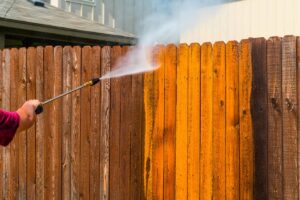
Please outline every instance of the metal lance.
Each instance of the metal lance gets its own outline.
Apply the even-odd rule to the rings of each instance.
[[[47,100],[43,102],[36,108],[35,113],[37,114],[41,114],[43,112],[44,108],[45,105],[49,104],[49,103],[61,98],[76,91],[77,91],[89,86],[93,86],[98,83],[101,79],[102,78],[95,78],[91,80],[87,82],[86,82],[79,86],[71,90],[61,94],[57,96]]]

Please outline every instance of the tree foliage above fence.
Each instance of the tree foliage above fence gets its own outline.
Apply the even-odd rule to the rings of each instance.
[[[262,38],[237,41],[198,44],[160,45],[153,49],[152,59],[161,66],[155,72],[102,81],[100,85],[82,90],[46,106],[43,114],[39,116],[36,125],[26,132],[18,134],[7,148],[0,147],[0,198],[18,199],[205,199],[299,199],[298,179],[299,173],[298,161],[299,105],[300,76],[299,72],[300,56],[300,38],[287,36],[283,38],[275,37],[266,40]],[[129,47],[68,47],[46,47],[0,50],[0,107],[7,110],[16,110],[25,100],[34,98],[45,100],[77,86],[93,77],[97,77],[113,69],[115,61],[127,52]]]

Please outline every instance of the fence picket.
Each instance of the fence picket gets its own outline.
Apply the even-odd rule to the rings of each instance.
[[[188,88],[187,111],[187,138],[187,143],[188,147],[187,152],[188,160],[188,175],[187,179],[188,183],[188,199],[199,199],[200,193],[200,154],[199,156],[200,148],[200,121],[201,87],[201,80],[200,82],[201,74],[201,48],[199,44],[195,43],[191,44],[189,49],[188,78]]]
[[[297,183],[298,185],[297,154],[298,143],[297,120],[297,94],[296,83],[297,79],[296,74],[297,74],[296,57],[296,37],[292,36],[285,36],[282,41],[282,82],[283,116],[283,177],[283,191],[284,199],[298,199],[299,196]]]
[[[276,37],[270,38],[267,42],[267,62],[268,96],[268,156],[268,194],[270,199],[283,199],[282,170],[283,166],[282,159],[282,139],[283,135],[282,128],[282,76],[281,43],[281,38]]]

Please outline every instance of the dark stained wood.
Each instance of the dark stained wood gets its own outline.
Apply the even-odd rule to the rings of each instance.
[[[36,131],[36,125],[33,125],[27,132],[27,165],[27,174],[26,178],[27,186],[26,198],[34,200],[35,199],[36,185]],[[37,49],[32,47],[31,47],[27,49],[27,72],[26,76],[27,82],[26,89],[27,87],[27,99],[36,99],[36,78],[37,56]]]
[[[110,129],[110,79],[101,81],[101,96],[100,119],[100,199],[106,200],[109,199],[109,165],[110,159],[109,161],[110,149],[109,143]],[[109,72],[111,67],[111,47],[106,46],[101,49],[101,76],[102,76]]]
[[[26,160],[28,159],[26,158],[27,152],[27,132],[22,132],[24,133],[18,134],[19,138],[18,151],[18,159],[19,176],[18,174],[19,179],[18,198],[21,199],[25,199],[27,195],[26,196],[27,186],[26,179],[27,173],[26,175],[27,164]],[[17,79],[18,89],[17,88],[18,96],[17,107],[21,107],[24,103],[26,100],[26,86],[27,78],[26,73],[27,69],[27,63],[26,48],[23,48],[19,49],[19,59],[17,75]]]
[[[98,199],[100,195],[100,169],[100,142],[101,138],[100,125],[100,120],[101,116],[100,111],[100,88],[100,83],[91,87],[91,121],[90,144],[90,199]],[[99,46],[92,47],[91,57],[92,55],[91,64],[92,72],[91,77],[95,78],[100,76],[100,65],[101,59],[100,61],[101,50]]]
[[[110,171],[109,180],[109,199],[116,200],[122,199],[120,192],[120,176],[123,176],[120,172],[120,129],[121,125],[120,123],[121,101],[121,83],[119,78],[111,79],[111,86],[110,109],[110,130],[109,145],[110,149],[109,160],[109,173]],[[117,59],[121,55],[122,51],[121,46],[114,46],[111,50],[111,69],[112,71]]]
[[[9,146],[10,155],[9,156],[10,161],[9,162],[10,173],[8,177],[9,183],[8,194],[8,198],[13,199],[14,199],[18,198],[19,186],[19,168],[18,163],[19,157],[19,140],[20,134],[16,134]],[[20,85],[19,80],[19,50],[14,48],[10,50],[10,104],[10,110],[12,111],[16,111],[19,107],[18,103],[18,99],[19,95],[18,94]],[[23,134],[25,133],[20,133]]]
[[[92,88],[88,87],[81,90],[81,136],[80,140],[81,144],[80,177],[80,198],[89,199],[90,189],[89,185],[90,163],[90,156],[88,156],[90,153],[90,145],[91,123],[91,89]],[[89,81],[91,79],[92,71],[91,63],[92,55],[92,49],[89,45],[82,48],[82,72],[81,77],[82,83]]]
[[[70,161],[71,163],[70,157],[71,151],[71,122],[72,96],[68,95],[62,98],[62,104],[62,184],[63,182],[62,189],[62,199],[70,199],[71,185],[71,166]],[[72,87],[72,61],[73,57],[72,52],[72,47],[67,46],[63,48],[63,69],[62,73],[63,78],[62,83],[62,88],[63,92],[69,91]]]
[[[283,186],[282,167],[283,169],[282,156],[282,139],[283,135],[282,126],[282,83],[281,79],[282,75],[281,44],[281,39],[278,37],[272,37],[267,42],[267,64],[268,98],[268,145],[267,143],[268,151],[268,195],[269,199],[283,199],[283,192],[282,190]]]
[[[171,199],[169,200],[175,199],[175,148],[176,114],[176,83],[177,77],[176,79],[177,55],[177,47],[171,44],[166,47],[165,64],[165,76],[164,80],[165,94],[164,99],[165,103],[164,116],[164,143],[164,162],[163,166],[164,170],[164,199]]]
[[[131,99],[133,105],[132,109],[133,121],[131,135],[130,151],[131,159],[130,157],[131,166],[130,177],[131,181],[130,186],[131,184],[130,193],[130,199],[141,199],[143,189],[142,182],[142,153],[143,149],[142,144],[143,144],[142,139],[142,133],[143,111],[143,96],[144,98],[143,89],[143,76],[140,74],[132,76],[132,94]]]
[[[125,200],[129,200],[130,198],[131,179],[130,174],[130,145],[131,141],[132,123],[133,123],[132,118],[133,105],[131,96],[132,92],[131,88],[132,86],[132,76],[125,76],[120,78],[121,85],[120,88],[121,97],[120,101],[121,105],[120,115],[120,152],[119,150],[120,156],[120,193],[121,199]],[[128,51],[128,47],[126,46],[122,48],[122,56],[126,55]]]
[[[292,36],[285,36],[282,41],[282,88],[283,122],[283,187],[283,199],[299,199],[298,188],[298,169],[297,158],[298,146],[297,139],[298,141],[297,124],[297,95],[296,80],[297,82],[296,74],[297,68],[296,63],[296,37]]]
[[[72,94],[72,99],[71,132],[71,199],[78,200],[80,196],[80,154],[81,150],[80,145],[80,137],[81,125],[80,121],[81,117],[81,104],[80,91],[77,91]],[[81,84],[81,71],[82,67],[81,62],[81,47],[77,46],[72,48],[72,60],[71,64],[72,68],[72,88],[75,88]]]
[[[44,200],[44,196],[45,176],[45,133],[46,135],[45,128],[45,115],[48,113],[44,113],[42,114],[37,116],[36,131],[36,183],[36,192],[35,190],[36,199]],[[35,58],[36,64],[35,70],[36,74],[36,98],[40,100],[40,101],[44,100],[44,48],[42,47],[37,47],[36,50],[36,60]]]
[[[268,108],[267,101],[267,69],[266,44],[266,40],[263,38],[260,38],[251,40],[252,50],[252,71],[253,77],[252,81],[251,110],[252,121],[253,125],[254,143],[255,170],[254,171],[254,199],[268,199],[267,188],[267,177],[268,173],[267,164],[267,151],[268,123],[267,112]]]

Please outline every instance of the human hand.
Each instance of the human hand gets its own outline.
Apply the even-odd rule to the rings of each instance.
[[[36,119],[36,116],[35,111],[38,105],[40,105],[40,101],[38,100],[28,100],[30,101],[26,101],[17,111],[20,117],[20,123],[17,132],[20,132],[29,129],[34,123]]]

